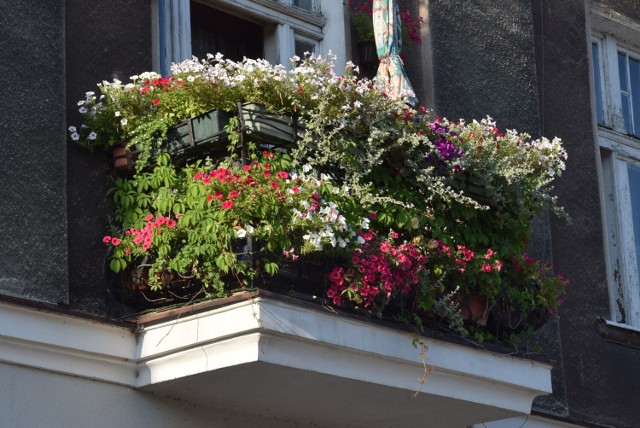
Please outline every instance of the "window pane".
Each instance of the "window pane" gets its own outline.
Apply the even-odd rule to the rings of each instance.
[[[634,131],[634,135],[640,136],[640,61],[633,58],[629,58],[629,71],[632,107],[632,115]]]
[[[633,129],[631,115],[631,99],[628,88],[627,60],[627,56],[622,52],[618,52],[618,65],[620,82],[622,109],[625,127],[627,133],[633,133]]]
[[[604,113],[602,95],[602,86],[600,70],[600,60],[599,47],[597,43],[593,42],[592,45],[593,69],[596,107],[597,124],[604,124]]]
[[[293,5],[301,8],[307,10],[312,11],[313,9],[313,0],[293,0]]]
[[[633,229],[635,245],[636,261],[638,265],[638,271],[640,274],[640,167],[628,163],[629,186],[631,202]]]

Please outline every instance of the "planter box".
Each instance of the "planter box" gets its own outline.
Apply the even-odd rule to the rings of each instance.
[[[245,103],[241,105],[241,121],[244,132],[249,139],[257,142],[266,143],[267,146],[287,148],[293,147],[299,131],[300,130],[295,116],[291,114],[278,114],[268,111],[264,106],[254,103]]]
[[[232,114],[214,109],[197,116],[186,120],[173,127],[167,134],[167,139],[162,149],[170,154],[173,159],[183,163],[200,158],[209,154],[216,154],[226,151],[228,140],[228,135],[224,128],[228,125]]]

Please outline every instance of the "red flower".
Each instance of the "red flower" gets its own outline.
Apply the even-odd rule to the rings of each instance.
[[[292,187],[291,189],[294,194],[298,194],[299,192],[299,188],[297,187]]]
[[[220,192],[215,192],[214,195],[215,198],[218,199],[223,199],[224,195]]]
[[[277,182],[272,181],[271,183],[270,181],[270,185],[272,189],[277,189],[279,186]]]
[[[119,238],[115,237],[113,239],[112,237],[111,244],[114,246],[118,246],[121,242],[121,240]]]
[[[234,199],[238,197],[238,191],[234,190],[230,192],[229,193],[228,198],[230,199]]]
[[[160,104],[160,100],[158,99],[157,99],[153,100],[153,102],[154,106],[158,106]]]
[[[225,201],[221,204],[223,209],[229,209],[233,207],[234,206],[234,202],[230,200],[226,200],[228,201]]]
[[[286,180],[289,176],[287,172],[283,171],[279,172],[278,172],[277,176],[279,176],[277,177],[283,180]]]
[[[251,166],[249,165],[245,165],[244,164],[243,169],[245,172],[249,172],[251,168]]]
[[[207,201],[210,202],[212,201],[213,197],[210,193],[208,196],[207,194]]]

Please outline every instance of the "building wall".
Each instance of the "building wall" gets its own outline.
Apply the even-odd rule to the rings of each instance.
[[[0,425],[4,428],[50,427],[80,428],[93,427],[140,427],[173,428],[178,427],[207,428],[278,427],[289,428],[311,426],[305,422],[298,423],[274,418],[269,415],[252,415],[250,401],[247,402],[247,409],[241,413],[236,413],[215,407],[215,402],[206,407],[193,405],[185,401],[172,399],[147,393],[118,385],[57,374],[45,371],[0,363]]]
[[[583,0],[567,0],[560,2],[532,0],[532,7],[536,37],[536,57],[542,130],[545,135],[557,135],[563,139],[569,154],[566,172],[556,185],[556,193],[572,218],[571,224],[552,218],[553,260],[556,270],[569,276],[573,282],[565,298],[566,304],[560,309],[560,326],[569,416],[575,420],[623,428],[640,426],[640,414],[635,406],[640,398],[638,363],[639,350],[606,341],[598,329],[598,317],[610,319],[610,314],[598,170],[598,156],[591,100],[590,65],[589,61],[590,31],[587,16],[589,4]],[[640,9],[638,1],[612,1],[608,3],[622,13],[634,13],[637,20]]]

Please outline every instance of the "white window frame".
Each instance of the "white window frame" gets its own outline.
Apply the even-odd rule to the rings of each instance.
[[[622,111],[622,101],[618,60],[618,50],[640,59],[640,23],[631,22],[626,17],[601,10],[596,6],[591,9],[591,24],[593,32],[589,52],[591,63],[599,68],[600,76],[600,84],[604,124],[597,123],[597,108],[594,95],[592,112],[593,120],[597,125],[597,137],[601,161],[603,210],[605,219],[606,251],[608,260],[609,294],[612,321],[634,328],[640,328],[640,273],[638,269],[637,259],[640,255],[636,253],[628,170],[629,163],[640,166],[640,139],[627,134]],[[592,43],[597,43],[600,63],[595,65],[591,49]]]
[[[312,2],[314,10],[309,11],[293,5],[293,0],[197,0],[202,4],[265,24],[275,26],[275,33],[265,34],[264,58],[271,62],[290,66],[289,61],[295,52],[295,40],[299,39],[308,43],[314,43],[316,51],[321,51],[324,37],[323,31],[326,21],[320,10],[320,3],[316,0]],[[171,63],[191,58],[191,41],[190,0],[152,0],[153,25],[153,67],[164,75],[168,75]]]

